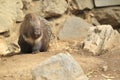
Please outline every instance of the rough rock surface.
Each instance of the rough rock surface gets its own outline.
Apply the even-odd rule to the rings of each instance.
[[[88,80],[88,79],[84,74],[82,69],[79,64],[75,61],[71,55],[67,53],[67,54],[60,53],[60,54],[53,56],[47,60],[43,62],[37,67],[32,71],[33,79],[34,80]]]
[[[66,1],[64,0],[40,0],[40,5],[41,3],[40,7],[42,8],[42,12],[43,12],[45,16],[49,17],[53,16],[62,15],[64,12],[65,14],[66,9],[67,11],[68,6]]]
[[[16,12],[14,16],[17,15],[16,20],[15,19],[16,23],[18,20],[18,22],[23,21],[24,15],[23,10],[22,12],[23,5],[21,0],[15,0],[16,3],[15,4],[14,8],[16,8],[14,11]]]
[[[67,19],[64,24],[62,29],[60,30],[59,35],[58,34],[59,39],[63,40],[67,40],[80,39],[84,39],[87,35],[89,28],[89,27],[93,26],[92,25],[88,23],[84,20],[81,18],[72,16],[72,17],[67,18]]]
[[[7,42],[4,38],[0,38],[0,56],[4,56],[8,55],[6,56],[11,55],[15,53],[17,53],[21,50],[19,50],[19,46],[15,43],[11,43]]]
[[[83,42],[83,49],[85,49],[93,53],[93,55],[98,55],[102,54],[103,51],[109,51],[113,48],[119,45],[120,43],[120,34],[115,30],[113,30],[112,26],[108,25],[99,25],[101,26],[92,27],[90,28],[88,36]]]
[[[0,33],[5,32],[9,30],[11,26],[13,26],[14,21],[21,21],[22,18],[23,20],[23,14],[21,10],[20,10],[22,7],[21,0],[0,0]]]
[[[6,51],[8,51],[8,47],[7,44],[4,39],[0,39],[0,55],[5,55],[9,52]]]
[[[23,11],[21,10],[23,6],[22,1],[20,0],[0,0],[0,55],[6,55],[13,52],[17,52],[15,51],[19,49],[19,48],[15,42],[16,42],[18,34],[15,32],[17,32],[17,28],[19,27],[15,26],[15,22],[20,21],[22,21],[24,16]]]
[[[32,3],[32,0],[22,0],[23,6],[22,10],[23,9],[25,9],[25,10],[29,9]]]
[[[74,0],[74,2],[76,2],[76,6],[77,5],[79,10],[84,10],[82,9],[86,8],[92,9],[94,7],[93,2],[93,0]]]
[[[32,3],[29,9],[24,11],[26,12],[24,13],[30,13],[30,12],[39,14],[40,16],[45,17],[51,17],[58,16],[64,14],[68,7],[68,5],[66,1],[64,0],[59,0],[61,1],[57,0],[36,0],[32,1]]]
[[[112,27],[116,29],[120,28],[119,24],[120,26],[120,7],[108,7],[110,8],[105,8],[95,9],[94,12],[96,18],[100,24],[108,24],[112,25]]]

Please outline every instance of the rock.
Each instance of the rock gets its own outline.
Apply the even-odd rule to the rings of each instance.
[[[120,15],[120,7],[118,6],[119,7],[114,7],[104,8],[96,9],[93,11],[96,18],[100,24],[108,24],[113,25],[111,26],[115,29],[119,29],[120,28],[119,24],[120,26],[120,17],[119,19]]]
[[[18,12],[20,12],[22,5],[20,2],[20,0],[0,0],[0,33],[4,32],[9,31],[10,27],[14,25],[13,24],[16,20],[20,20],[18,19],[23,16],[22,14],[22,10],[21,13],[18,14]]]
[[[8,45],[5,41],[4,39],[0,39],[0,55],[5,55],[9,52],[7,52],[8,50],[8,46],[6,45]]]
[[[5,39],[1,38],[0,41],[0,56],[5,56],[15,54],[19,52],[20,50],[19,46],[17,44],[13,43],[8,43]]]
[[[21,0],[17,0],[16,4],[17,8],[16,12],[17,16],[16,18],[16,22],[20,22],[23,21],[25,15],[24,14],[22,10],[23,6],[23,4]]]
[[[93,25],[89,24],[84,20],[78,17],[71,16],[73,17],[69,17],[65,22],[62,29],[60,30],[59,35],[58,34],[59,39],[63,40],[67,40],[80,39],[84,39],[87,35],[89,28],[90,27]]]
[[[15,26],[15,23],[17,21],[22,21],[24,16],[22,10],[21,10],[23,6],[22,2],[20,1],[22,0],[0,0],[0,32],[2,36],[6,37],[2,40],[5,42],[0,44],[3,45],[4,45],[5,49],[4,48],[2,52],[1,50],[2,53],[0,54],[6,55],[15,51],[16,53],[16,48],[19,49],[18,47],[15,47],[15,45],[10,45],[13,44],[14,44],[15,40],[11,39],[11,37],[15,38],[17,41],[17,36],[16,38],[17,35],[18,36],[16,33],[18,27]],[[5,36],[2,34],[5,33],[6,33]],[[13,36],[13,33],[16,35],[16,36],[15,36]],[[14,25],[15,27],[13,28]]]
[[[101,26],[92,27],[90,28],[88,36],[83,42],[83,49],[87,50],[93,53],[93,55],[99,55],[103,53],[104,52],[109,51],[113,48],[119,45],[120,41],[120,34],[115,30],[113,30],[112,26],[108,25],[99,25]]]
[[[84,74],[82,69],[79,64],[75,61],[71,55],[69,54],[60,53],[60,54],[53,56],[47,60],[43,62],[37,67],[32,71],[33,80],[88,80],[88,79]]]
[[[47,17],[45,18],[50,17],[59,16],[63,14],[64,14],[68,7],[68,5],[66,1],[64,0],[59,0],[61,1],[57,0],[36,0],[32,1],[32,7],[31,5],[29,9],[28,7],[28,10],[23,11],[26,13],[32,13],[30,12],[38,14],[43,17]]]
[[[35,1],[40,1],[38,0],[32,0]]]
[[[96,8],[97,7],[110,6],[116,5],[120,5],[120,0],[115,0],[117,1],[111,0],[94,0]]]
[[[108,66],[102,66],[102,71],[106,72],[108,70]]]
[[[29,9],[32,3],[32,0],[22,0],[23,6],[22,10],[23,9],[25,9],[25,10]]]
[[[44,17],[44,12],[43,14],[42,7],[41,8],[42,4],[41,2],[36,0],[37,1],[34,1],[30,2],[29,7],[30,8],[24,9],[23,10],[25,14],[32,13],[34,13],[39,14],[39,15]],[[27,1],[28,0],[26,0],[26,1]]]
[[[96,18],[95,17],[94,13],[92,12],[93,11],[87,8],[83,10],[83,16],[80,17],[84,18],[88,23],[95,25],[100,25]],[[81,14],[80,12],[79,14]]]
[[[17,41],[17,37],[15,36],[18,36],[17,31],[18,33],[17,28],[20,28],[16,26],[15,27],[15,22],[18,21],[22,21],[24,16],[22,10],[21,10],[23,6],[21,0],[0,0],[0,37],[2,37],[0,41],[0,55],[7,55],[15,52],[19,52],[19,48],[17,44],[14,43]],[[13,39],[14,37],[14,41]]]
[[[56,16],[64,14],[68,7],[67,2],[64,0],[40,0],[40,5],[41,3],[40,7],[42,8],[42,12],[43,12],[45,17],[49,17]]]
[[[23,11],[19,10],[17,10],[17,13],[16,22],[20,22],[23,21],[24,16]]]
[[[74,9],[74,6],[76,6],[78,10],[82,10],[86,8],[92,9],[93,8],[94,8],[93,0],[73,0],[71,3]],[[70,0],[68,0],[68,1],[69,1]]]

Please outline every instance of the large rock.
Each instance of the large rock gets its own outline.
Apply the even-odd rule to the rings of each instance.
[[[32,71],[33,79],[34,80],[88,80],[88,79],[84,74],[82,68],[80,66],[73,58],[70,54],[66,54],[60,53],[60,54],[53,56],[47,60],[43,62],[37,67]]]
[[[108,25],[99,25],[101,26],[92,27],[90,28],[88,36],[83,42],[83,49],[85,49],[93,53],[93,55],[98,55],[102,54],[102,52],[110,51],[111,49],[117,46],[119,46],[120,42],[120,34],[115,30],[113,30],[112,26]]]
[[[44,13],[44,16],[51,17],[51,16],[55,16],[64,14],[68,7],[67,2],[64,0],[40,0],[40,5],[41,3],[40,7],[42,8],[42,12]]]
[[[116,29],[120,28],[120,7],[118,6],[119,7],[114,7],[104,8],[96,9],[94,10],[94,14],[96,18],[99,22],[101,24],[108,24],[112,25],[112,27]]]
[[[36,0],[32,1],[32,3],[29,9],[28,7],[28,10],[25,10],[25,13],[30,13],[30,12],[39,14],[40,16],[45,17],[51,17],[58,16],[64,14],[68,7],[68,5],[66,1],[64,0]],[[29,1],[27,0],[26,0],[24,1]]]
[[[113,0],[94,0],[96,8],[97,7],[110,6],[116,5],[120,5],[120,0],[115,0],[117,1]]]
[[[70,5],[73,9],[76,8],[78,10],[82,10],[86,8],[92,9],[93,8],[94,8],[93,0],[67,0],[72,2],[69,3],[72,5]]]
[[[21,21],[21,17],[23,20],[23,14],[21,10],[22,7],[21,0],[0,0],[0,33],[5,32],[9,30],[12,25],[13,27],[13,24],[16,20]]]
[[[22,0],[0,0],[0,34],[1,32],[0,36],[0,40],[1,38],[0,43],[0,55],[7,55],[15,52],[19,52],[19,48],[17,44],[16,43],[18,34],[15,34],[18,32],[17,28],[19,27],[16,27],[15,22],[18,21],[22,21],[24,16],[22,10],[21,10],[23,6],[22,2],[20,1]],[[12,39],[14,38],[15,40]]]
[[[59,35],[58,34],[59,39],[63,40],[67,40],[80,39],[84,39],[87,35],[89,28],[90,27],[93,25],[87,23],[86,21],[81,18],[72,16],[73,17],[69,17],[65,22],[62,29],[60,30]]]

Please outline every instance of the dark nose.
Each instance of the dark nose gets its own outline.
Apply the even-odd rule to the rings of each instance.
[[[34,31],[35,36],[36,35],[40,34],[40,29],[39,28],[35,28]]]

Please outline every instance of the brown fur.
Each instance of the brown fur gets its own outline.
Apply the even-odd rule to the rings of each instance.
[[[31,52],[33,53],[45,51],[47,50],[50,39],[50,35],[49,37],[48,32],[47,26],[45,26],[45,22],[39,19],[39,16],[36,15],[32,13],[30,13],[26,15],[22,24],[21,25],[20,30],[20,34],[18,42],[19,46],[20,44],[21,52],[26,53],[31,53]]]

